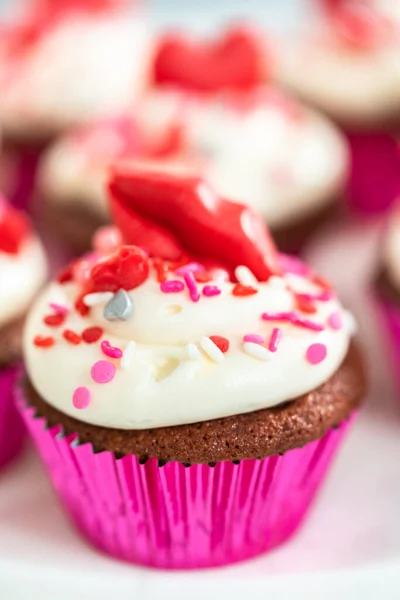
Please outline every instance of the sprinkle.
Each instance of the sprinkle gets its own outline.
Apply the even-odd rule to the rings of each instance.
[[[326,358],[327,354],[327,348],[325,344],[321,343],[315,343],[310,345],[307,349],[306,354],[306,358],[309,363],[313,365],[319,364]]]
[[[66,318],[66,313],[57,313],[57,314],[45,316],[43,320],[46,325],[50,327],[55,327],[59,326],[64,323],[64,322]]]
[[[122,243],[122,238],[121,233],[117,227],[113,226],[104,226],[97,230],[93,237],[93,248],[98,252],[102,254],[108,254],[116,250]]]
[[[83,303],[88,307],[93,307],[100,304],[108,302],[113,296],[113,292],[98,292],[94,293],[86,294],[83,298]]]
[[[136,343],[133,341],[129,341],[123,353],[123,356],[120,363],[121,368],[125,369],[129,367],[131,363],[136,347]]]
[[[85,329],[82,333],[82,338],[85,342],[89,344],[97,342],[101,337],[103,334],[103,329],[99,327],[93,326],[95,327],[90,327]]]
[[[199,359],[201,355],[199,350],[197,346],[193,343],[188,343],[186,346],[186,350],[189,358],[192,360],[197,360]]]
[[[74,306],[76,311],[83,317],[89,314],[90,310],[90,308],[84,304],[83,300],[84,294],[81,294],[76,300]]]
[[[266,361],[270,360],[271,356],[272,356],[271,352],[264,347],[257,343],[245,342],[243,346],[244,351],[251,356],[260,360]]]
[[[101,349],[104,354],[109,357],[117,359],[122,358],[123,354],[122,350],[117,347],[115,347],[111,346],[109,342],[105,340],[101,342]]]
[[[268,284],[273,287],[282,289],[286,287],[286,282],[284,278],[277,276],[271,276],[268,280]]]
[[[161,283],[160,288],[163,293],[178,293],[183,291],[185,287],[184,283],[182,281],[176,280],[171,280],[169,281],[165,281]]]
[[[314,275],[312,279],[313,283],[317,285],[325,290],[332,290],[332,288],[331,284],[321,277],[317,275]]]
[[[245,286],[240,283],[237,283],[232,290],[232,294],[237,297],[242,296],[246,296],[253,295],[259,292],[258,291],[258,290],[254,288],[249,286]]]
[[[334,330],[340,330],[343,326],[343,322],[341,314],[338,312],[334,312],[329,316],[327,321],[329,326]]]
[[[209,297],[215,296],[221,294],[221,290],[219,287],[212,285],[205,285],[202,292],[204,296]]]
[[[223,353],[215,343],[208,337],[203,337],[200,341],[200,345],[203,350],[207,355],[210,358],[217,363],[221,363],[224,361],[224,357]]]
[[[68,265],[63,269],[60,271],[57,277],[57,282],[61,284],[61,285],[67,283],[71,281],[73,277],[72,273],[73,271],[73,263],[69,265]]]
[[[210,340],[220,349],[222,353],[226,353],[229,349],[230,344],[229,340],[221,336],[216,335],[214,336],[210,336]]]
[[[296,306],[301,312],[309,314],[314,314],[318,311],[317,310],[310,299],[306,297],[306,295],[299,294],[295,294]]]
[[[199,283],[207,283],[212,281],[213,279],[212,275],[211,275],[210,271],[205,270],[200,272],[195,272],[194,275],[195,280]]]
[[[115,375],[116,370],[115,366],[111,363],[104,360],[100,360],[95,363],[92,367],[91,372],[92,379],[97,383],[103,384],[112,381]]]
[[[318,294],[308,294],[304,293],[302,294],[298,294],[297,296],[309,301],[310,302],[318,301],[322,302],[326,302],[332,299],[334,296],[333,292],[328,290],[324,290],[324,291]]]
[[[63,336],[65,340],[74,345],[79,345],[82,341],[82,337],[73,331],[67,329],[63,331]]]
[[[315,331],[319,332],[324,330],[324,325],[305,319],[300,318],[296,313],[292,312],[283,312],[281,313],[263,313],[261,316],[262,319],[266,321],[285,321],[289,322],[294,325]]]
[[[69,309],[65,306],[55,303],[50,303],[49,305],[51,309],[52,309],[58,314],[66,315],[69,311]]]
[[[83,386],[75,389],[72,400],[74,408],[81,410],[86,408],[90,405],[91,397],[90,391],[87,387]]]
[[[258,282],[257,278],[254,275],[250,269],[246,266],[241,265],[241,266],[236,267],[235,272],[235,276],[239,283],[245,286],[252,287],[257,286]]]
[[[204,267],[198,263],[189,263],[185,265],[175,269],[174,271],[178,276],[182,276],[183,277],[186,273],[190,273],[194,274],[195,273],[204,271]]]
[[[120,289],[108,302],[104,308],[103,315],[105,319],[110,321],[121,320],[125,321],[129,319],[133,312],[133,304],[128,293],[124,289]]]
[[[275,353],[278,349],[281,340],[282,334],[282,332],[280,328],[274,328],[271,335],[268,348],[270,352]]]
[[[153,261],[153,266],[156,272],[158,282],[161,283],[165,282],[167,277],[167,267],[164,261],[160,258],[154,258]]]
[[[55,343],[55,339],[53,337],[49,336],[47,337],[38,335],[34,338],[33,342],[35,346],[43,348],[48,348],[52,347]]]
[[[267,339],[263,336],[259,334],[247,334],[243,336],[243,341],[245,342],[249,342],[259,344],[264,344],[266,340]]]
[[[200,295],[197,286],[196,282],[192,273],[185,273],[184,275],[184,279],[189,291],[190,297],[193,302],[198,302],[200,298]]]

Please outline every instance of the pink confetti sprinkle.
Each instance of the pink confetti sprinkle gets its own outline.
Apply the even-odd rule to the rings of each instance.
[[[333,312],[328,318],[328,323],[330,327],[334,330],[340,330],[343,326],[343,322],[341,314],[338,312]]]
[[[100,360],[94,364],[91,370],[91,375],[93,380],[97,383],[103,384],[112,381],[115,375],[116,370],[115,366],[111,363],[104,360]]]
[[[162,283],[161,282],[160,288],[163,293],[176,293],[181,292],[183,291],[185,287],[183,282],[178,280],[169,280],[171,281],[166,281]]]
[[[105,226],[98,229],[93,238],[93,246],[96,251],[102,254],[107,254],[117,249],[122,243],[122,238],[120,230],[114,226]]]
[[[307,319],[303,319],[299,317],[296,313],[292,312],[283,313],[263,313],[261,316],[263,320],[270,321],[286,321],[291,323],[291,324],[318,332],[322,331],[325,329],[323,325],[312,321]]]
[[[316,365],[322,362],[326,358],[327,354],[327,348],[325,344],[321,343],[314,343],[309,346],[306,352],[306,358],[309,363],[313,365]]]
[[[243,336],[243,341],[246,342],[256,343],[261,344],[265,343],[265,337],[261,335],[257,334],[247,334]]]
[[[111,346],[109,342],[105,340],[101,342],[101,349],[104,354],[109,357],[117,359],[122,358],[123,354],[122,350],[120,348]]]
[[[91,399],[91,395],[90,391],[87,387],[83,386],[75,389],[73,396],[73,406],[77,409],[81,410],[86,408],[89,406]]]
[[[280,328],[274,328],[271,335],[268,348],[273,353],[277,351],[281,340],[282,334],[282,332]]]
[[[187,273],[184,275],[184,279],[189,291],[190,297],[193,302],[198,302],[200,298],[200,296],[196,282],[192,273]]]
[[[216,286],[210,285],[205,285],[203,289],[203,295],[207,297],[210,297],[215,296],[221,294],[221,289]]]
[[[205,270],[204,266],[203,266],[198,263],[190,263],[178,268],[174,271],[178,276],[183,276],[187,273],[196,273]]]
[[[50,303],[49,305],[51,309],[52,309],[58,314],[62,315],[66,315],[69,311],[69,309],[65,306],[60,305],[56,303]]]

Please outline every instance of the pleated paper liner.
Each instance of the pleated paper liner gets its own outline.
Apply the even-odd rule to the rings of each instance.
[[[142,465],[136,456],[127,455],[119,459],[109,452],[94,453],[91,444],[80,445],[76,435],[64,436],[61,426],[47,428],[44,418],[35,416],[35,409],[27,404],[22,387],[17,387],[17,404],[42,458],[54,487],[67,511],[79,530],[97,548],[119,559],[146,566],[170,569],[186,569],[221,566],[254,557],[279,545],[292,535],[303,521],[336,451],[352,419],[327,433],[323,438],[280,456],[274,456],[261,460],[243,460],[238,463],[224,462],[213,465],[193,465],[189,467],[177,462],[170,462],[162,466],[156,459],[149,459]]]

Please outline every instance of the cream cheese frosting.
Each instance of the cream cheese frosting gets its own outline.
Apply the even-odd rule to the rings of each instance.
[[[18,59],[5,61],[0,80],[1,97],[0,105],[5,132],[17,136],[41,137],[98,116],[102,116],[126,107],[147,84],[151,51],[150,37],[142,16],[123,11],[106,13],[99,15],[70,14],[47,31]]]
[[[33,385],[46,402],[68,415],[90,424],[128,430],[185,424],[249,412],[277,405],[314,389],[330,378],[345,358],[353,331],[353,321],[333,292],[325,287],[303,267],[289,270],[282,277],[272,276],[268,282],[256,282],[246,267],[236,272],[246,287],[250,282],[254,292],[246,296],[236,296],[234,290],[237,284],[217,278],[207,283],[197,284],[201,300],[193,302],[181,271],[169,273],[166,284],[159,284],[153,267],[145,282],[125,294],[131,309],[123,319],[110,320],[104,309],[113,293],[89,295],[82,300],[91,306],[89,314],[83,316],[74,308],[77,298],[82,295],[82,284],[72,281],[50,284],[38,299],[29,316],[24,337],[24,346],[27,369]],[[57,328],[47,322],[56,305],[63,315]],[[299,296],[306,303],[309,311],[303,313],[299,307]]]
[[[144,152],[139,152],[138,159],[146,159],[146,149],[156,146],[175,126],[182,129],[181,147],[175,149],[177,155],[167,157],[173,162],[185,162],[205,175],[217,190],[233,200],[244,201],[258,210],[270,226],[277,227],[300,220],[322,208],[342,191],[347,173],[348,157],[345,142],[335,127],[326,119],[315,112],[301,106],[281,93],[260,90],[247,106],[238,107],[235,98],[223,97],[208,100],[190,97],[178,91],[154,89],[138,104],[137,115],[145,142]],[[60,203],[81,200],[102,215],[106,215],[107,205],[104,187],[107,171],[107,152],[102,165],[90,159],[90,148],[78,144],[71,134],[60,139],[48,152],[44,159],[39,175],[39,187],[46,197]],[[116,158],[111,143],[108,154],[109,162]]]

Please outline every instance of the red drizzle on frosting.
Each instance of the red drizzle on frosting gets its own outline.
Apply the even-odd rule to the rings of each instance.
[[[272,275],[280,274],[281,268],[277,251],[261,217],[250,208],[231,202],[220,197],[199,177],[186,177],[135,168],[132,164],[114,167],[109,186],[112,213],[116,224],[121,230],[125,242],[146,248],[150,256],[175,261],[185,254],[207,266],[210,260],[216,265],[225,267],[231,272],[239,265],[246,265],[260,281],[265,281]]]
[[[31,231],[29,222],[26,216],[21,212],[6,204],[7,202],[0,197],[0,251],[9,254],[18,254],[19,251],[23,243],[29,235]]]
[[[265,51],[260,36],[249,28],[239,26],[230,28],[218,40],[207,42],[202,42],[177,34],[170,34],[163,37],[159,44],[154,63],[154,79],[157,84],[174,84],[201,92],[210,92],[229,89],[248,90],[259,84],[265,79],[266,73],[264,73]]]

